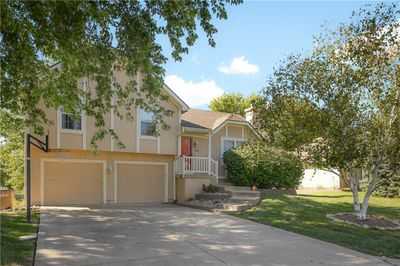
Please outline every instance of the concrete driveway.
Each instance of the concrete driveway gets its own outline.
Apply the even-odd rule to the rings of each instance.
[[[255,223],[228,215],[216,214],[173,205],[121,205],[109,207],[99,206],[87,208],[42,208],[35,264],[36,266],[45,265],[189,265],[295,265],[390,265],[377,258],[331,244],[264,225]]]

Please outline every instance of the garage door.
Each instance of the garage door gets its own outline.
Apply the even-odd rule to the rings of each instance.
[[[43,161],[42,191],[43,189],[41,197],[43,205],[58,205],[103,203],[103,163],[95,162],[87,163],[79,161],[79,162],[68,161],[64,162],[54,161]]]
[[[117,168],[116,175],[116,202],[121,203],[158,203],[166,201],[166,165],[162,164],[147,164],[131,162],[124,163],[123,162],[115,164]]]

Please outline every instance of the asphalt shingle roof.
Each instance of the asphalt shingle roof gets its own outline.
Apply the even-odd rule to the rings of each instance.
[[[246,122],[245,118],[240,115],[236,114],[220,112],[208,111],[207,110],[189,109],[188,111],[182,114],[181,119],[181,125],[185,127],[208,129],[213,130],[219,126],[227,120],[231,121]]]

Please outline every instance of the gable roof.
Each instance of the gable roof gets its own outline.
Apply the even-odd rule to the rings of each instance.
[[[183,111],[188,111],[190,108],[175,92],[164,83],[163,89],[164,87],[164,89],[169,95],[174,100],[181,106]]]
[[[188,111],[182,114],[181,119],[181,125],[185,127],[197,128],[214,130],[224,123],[226,121],[232,121],[248,123],[241,115],[229,113],[211,111],[195,109],[189,109]]]

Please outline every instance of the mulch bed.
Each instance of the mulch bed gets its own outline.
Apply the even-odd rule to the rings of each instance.
[[[336,214],[328,214],[327,217],[332,219],[336,221],[342,222],[365,228],[375,228],[383,230],[400,230],[400,223],[398,223],[398,222],[381,217],[375,216],[368,216],[367,220],[363,221],[357,220],[356,216],[352,213],[338,213]]]

